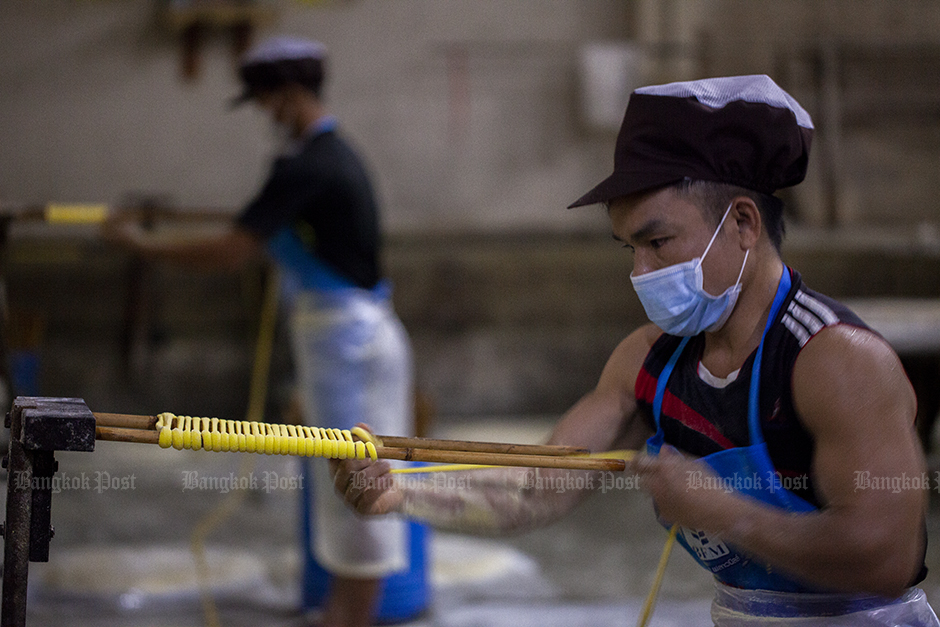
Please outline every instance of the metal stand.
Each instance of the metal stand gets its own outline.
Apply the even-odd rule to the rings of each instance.
[[[95,417],[81,398],[16,397],[4,425],[11,429],[9,451],[2,464],[8,469],[8,481],[5,523],[0,529],[4,537],[4,549],[1,627],[24,627],[26,623],[28,562],[46,562],[49,558],[49,545],[54,533],[51,523],[52,478],[57,469],[53,451],[93,451],[95,444]]]

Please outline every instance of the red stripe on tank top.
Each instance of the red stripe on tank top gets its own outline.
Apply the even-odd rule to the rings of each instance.
[[[667,389],[664,395],[662,410],[663,415],[670,417],[687,427],[709,438],[724,449],[732,448],[736,446],[727,438],[710,422],[703,416],[684,403]]]
[[[691,408],[667,389],[663,399],[662,414],[669,417],[708,438],[724,449],[736,446],[702,415]],[[635,386],[636,399],[652,404],[654,399],[657,380],[648,373],[645,368],[641,368]]]

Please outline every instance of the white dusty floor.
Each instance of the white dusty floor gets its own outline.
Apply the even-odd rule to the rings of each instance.
[[[57,453],[62,490],[53,496],[53,521],[56,531],[49,564],[31,564],[28,625],[66,627],[130,626],[183,627],[209,625],[200,602],[190,539],[199,520],[231,504],[233,512],[206,539],[215,607],[222,627],[272,626],[298,627],[306,622],[298,612],[297,494],[289,479],[298,475],[292,458],[166,450],[151,446],[101,442],[94,453]],[[596,495],[554,526],[513,538],[497,540],[435,534],[432,542],[434,599],[431,611],[410,627],[494,627],[635,625],[667,533],[654,522],[648,498],[634,489],[620,489]],[[710,580],[680,548],[671,557],[652,626],[709,625]],[[539,440],[551,425],[546,419],[508,419],[474,421],[438,431],[441,437],[523,442]],[[932,602],[940,602],[940,497],[934,493],[928,523],[931,542],[927,563],[933,569],[923,586]],[[255,478],[256,489],[221,493],[217,490],[185,489],[194,477],[225,477],[245,471]]]

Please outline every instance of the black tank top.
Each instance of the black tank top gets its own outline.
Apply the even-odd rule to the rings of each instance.
[[[799,419],[793,403],[792,390],[792,372],[800,351],[823,328],[837,324],[846,324],[872,331],[854,313],[841,303],[807,288],[796,271],[786,268],[791,274],[791,289],[765,339],[759,396],[760,423],[771,459],[784,487],[817,507],[823,506],[813,487],[812,461],[814,453],[814,440]],[[749,385],[754,353],[747,358],[735,379],[723,387],[714,387],[699,376],[698,367],[704,345],[704,335],[692,338],[680,357],[667,384],[661,411],[661,423],[667,443],[688,454],[702,456],[730,448],[749,445],[747,418]],[[635,393],[639,410],[651,429],[656,430],[652,407],[658,377],[682,338],[663,334],[656,341],[647,355],[635,385]],[[925,566],[912,584],[923,580],[927,570]],[[926,551],[926,526],[924,543]]]
[[[792,399],[792,371],[799,352],[814,335],[827,326],[842,323],[869,329],[860,319],[845,306],[805,287],[798,273],[791,271],[792,285],[779,314],[767,334],[764,346],[759,408],[761,425],[771,459],[785,486],[818,508],[821,504],[813,490],[811,468],[815,443],[798,418]],[[661,422],[667,443],[694,456],[703,456],[729,448],[749,445],[747,414],[750,373],[753,365],[754,352],[748,357],[734,380],[723,387],[716,387],[704,381],[697,371],[704,346],[704,334],[692,338],[680,357],[669,380],[663,402]],[[639,408],[650,427],[656,429],[651,412],[657,379],[682,338],[663,334],[655,343],[646,357],[636,382],[635,391]]]

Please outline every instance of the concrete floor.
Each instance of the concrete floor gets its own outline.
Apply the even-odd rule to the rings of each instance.
[[[210,625],[200,602],[190,543],[197,522],[230,504],[233,512],[206,538],[218,624],[227,627],[299,627],[307,622],[298,612],[297,495],[287,479],[296,476],[296,461],[292,458],[166,450],[144,445],[99,442],[95,453],[57,453],[63,490],[53,496],[53,520],[56,530],[49,563],[30,565],[29,626],[84,627],[182,627]],[[655,523],[648,498],[636,490],[617,490],[593,497],[567,517],[551,527],[508,539],[495,540],[436,534],[432,543],[434,598],[432,609],[410,627],[494,627],[635,625],[667,533]],[[682,550],[672,554],[652,625],[709,625],[710,579]],[[550,428],[550,421],[538,419],[439,422],[438,436],[524,442],[538,440]],[[940,499],[934,493],[928,525],[932,543],[927,560],[932,571],[923,586],[932,602],[940,602]],[[186,476],[222,477],[248,470],[260,488],[228,492],[184,489]],[[264,489],[275,477],[280,483],[276,489]]]

